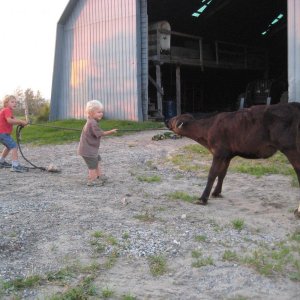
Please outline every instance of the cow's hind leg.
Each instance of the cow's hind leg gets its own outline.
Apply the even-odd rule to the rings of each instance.
[[[195,202],[195,204],[206,205],[211,191],[212,187],[217,176],[219,176],[222,171],[224,168],[224,159],[222,159],[214,157],[213,160],[212,165],[210,169],[206,186],[201,196],[198,201]],[[222,187],[222,182],[221,185]]]
[[[222,190],[223,181],[227,173],[228,167],[230,163],[230,159],[226,159],[220,167],[220,171],[219,172],[217,184],[212,194],[213,197],[220,197]]]
[[[286,156],[293,167],[296,173],[298,181],[299,187],[300,189],[300,153],[296,150],[289,150],[285,151],[282,151]],[[299,207],[296,209],[295,209],[294,213],[296,217],[300,218],[300,204],[299,202]]]

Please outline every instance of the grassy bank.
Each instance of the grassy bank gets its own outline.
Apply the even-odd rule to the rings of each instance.
[[[85,124],[86,120],[78,120],[70,119],[72,120],[56,121],[54,122],[40,123],[36,125],[30,125],[23,128],[21,134],[22,138],[21,140],[22,144],[29,143],[37,145],[56,144],[60,144],[72,142],[79,141],[81,130]],[[128,134],[136,131],[141,131],[149,129],[164,128],[164,124],[160,122],[153,122],[151,121],[143,122],[125,121],[115,120],[102,120],[100,123],[101,128],[104,130],[109,130],[117,127],[120,131],[116,134],[119,135]],[[65,128],[67,129],[60,129]]]

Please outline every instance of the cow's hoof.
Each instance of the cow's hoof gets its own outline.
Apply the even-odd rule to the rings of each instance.
[[[212,197],[217,198],[222,198],[224,197],[220,194],[212,194]]]
[[[298,208],[294,211],[294,214],[296,218],[300,218],[300,212]]]
[[[207,201],[204,201],[200,199],[199,199],[194,202],[193,203],[197,205],[206,205],[207,203]]]

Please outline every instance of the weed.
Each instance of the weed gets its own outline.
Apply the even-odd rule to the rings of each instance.
[[[122,236],[123,239],[129,239],[130,237],[130,236],[128,232],[124,232]]]
[[[197,258],[197,259],[201,257],[202,256],[202,252],[198,250],[193,250],[192,252],[192,256],[193,258]]]
[[[146,222],[154,222],[155,220],[155,215],[147,210],[144,214],[136,215],[133,217],[141,221]]]
[[[207,237],[203,235],[197,235],[199,236],[195,236],[195,241],[199,242],[203,242],[206,241]]]
[[[222,258],[225,261],[237,261],[238,259],[238,254],[237,256],[236,252],[228,250],[225,250],[225,251]]]
[[[167,271],[167,265],[166,258],[162,256],[151,256],[148,258],[149,268],[150,266],[150,271],[153,276],[159,276],[165,274]]]
[[[119,253],[115,250],[113,250],[108,257],[104,265],[105,268],[107,269],[111,269],[116,263],[118,256],[119,258]]]
[[[69,268],[65,268],[57,271],[51,272],[50,272],[46,274],[46,279],[51,282],[54,281],[63,281],[72,277],[73,274]]]
[[[177,180],[184,178],[185,177],[181,174],[176,174],[173,178]]]
[[[102,289],[101,295],[103,299],[104,298],[105,299],[110,298],[114,295],[114,291],[110,290],[107,286],[106,288]]]
[[[215,232],[219,232],[222,231],[222,228],[215,220],[211,219],[210,218],[209,223],[213,228]]]
[[[105,234],[101,231],[95,231],[91,236],[95,238],[101,238],[105,236]]]
[[[192,267],[198,268],[209,265],[213,265],[214,263],[212,258],[210,257],[206,257],[208,258],[199,258],[194,262],[192,263]]]
[[[290,236],[290,240],[292,241],[295,241],[300,243],[300,232],[296,232],[294,233]]]
[[[100,253],[104,252],[106,247],[105,246],[101,241],[97,240],[91,240],[91,242],[90,243],[93,248],[95,252]]]
[[[110,235],[110,236],[107,237],[106,240],[110,245],[115,245],[113,246],[118,245],[117,239],[114,237]]]
[[[125,300],[136,300],[137,298],[136,297],[131,295],[132,294],[126,294],[121,296],[123,297],[120,299]]]
[[[244,224],[244,220],[238,218],[236,219],[235,219],[231,222],[233,226],[234,229],[239,230],[239,231],[243,229],[245,225]]]
[[[137,179],[142,182],[152,183],[155,182],[161,182],[161,177],[157,175],[153,175],[155,176],[146,177],[148,176],[138,176]]]

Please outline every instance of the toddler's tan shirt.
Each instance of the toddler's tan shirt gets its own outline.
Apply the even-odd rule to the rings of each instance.
[[[86,123],[82,131],[78,148],[78,154],[82,156],[89,157],[97,157],[99,149],[101,136],[103,136],[103,130],[99,127],[97,122],[95,119],[89,118],[88,118]]]

